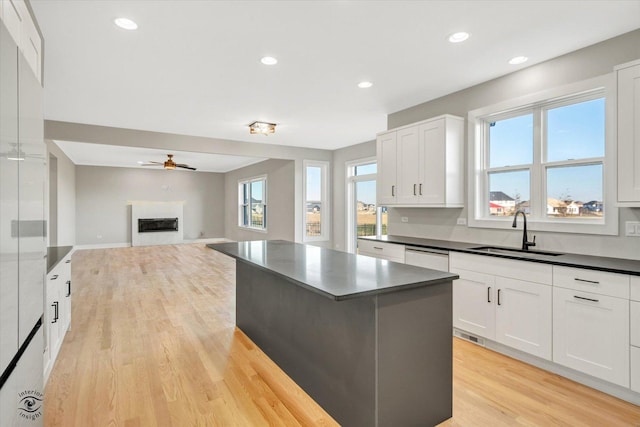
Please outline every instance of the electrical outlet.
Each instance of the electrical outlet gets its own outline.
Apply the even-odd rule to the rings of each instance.
[[[407,223],[409,222],[409,218],[407,217],[401,217],[401,222],[403,223]]]
[[[457,218],[457,225],[466,225],[467,223],[467,222],[466,218]]]
[[[634,221],[626,221],[625,224],[625,235],[629,237],[640,237],[640,222]]]

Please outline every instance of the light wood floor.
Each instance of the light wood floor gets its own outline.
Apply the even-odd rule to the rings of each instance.
[[[170,246],[77,251],[73,257],[73,310],[72,329],[67,335],[47,385],[45,396],[45,426],[261,426],[272,425],[333,426],[338,425],[242,333],[234,327],[234,297],[235,265],[232,260],[201,245]],[[454,417],[442,426],[552,426],[640,426],[640,408],[570,381],[458,339],[454,339]]]

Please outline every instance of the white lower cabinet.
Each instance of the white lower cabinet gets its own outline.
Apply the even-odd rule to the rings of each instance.
[[[50,372],[53,367],[66,333],[70,329],[71,319],[71,254],[69,254],[51,270],[47,276],[46,287],[46,301],[44,325],[45,333],[44,372],[45,383],[48,378]]]
[[[636,392],[640,392],[640,348],[632,346],[630,349],[630,371],[630,389]]]
[[[496,341],[509,346],[545,359],[550,360],[552,353],[552,286],[501,277],[496,277]]]
[[[629,301],[625,299],[570,289],[555,287],[553,297],[553,361],[557,363],[590,375],[629,388]]]
[[[551,361],[552,325],[552,295],[550,266],[533,264],[528,262],[501,259],[475,255],[450,253],[450,270],[461,278],[453,282],[453,325],[457,328]],[[538,277],[546,283],[527,282],[513,277],[517,275],[523,277]],[[464,270],[461,266],[470,266],[479,271]]]
[[[358,239],[358,254],[401,263],[405,263],[405,246],[400,244],[396,244],[364,239]]]

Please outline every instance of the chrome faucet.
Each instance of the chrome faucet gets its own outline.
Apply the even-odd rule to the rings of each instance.
[[[527,230],[527,224],[526,215],[524,211],[520,209],[518,209],[515,214],[512,226],[514,228],[516,228],[518,214],[522,214],[523,218],[523,227],[522,250],[527,252],[530,246],[536,246],[535,239],[535,234],[532,242],[528,241]]]

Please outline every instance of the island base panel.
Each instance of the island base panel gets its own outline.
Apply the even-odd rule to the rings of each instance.
[[[332,416],[343,426],[433,425],[451,416],[451,282],[378,295],[337,301],[304,288],[277,275],[238,260],[236,264],[236,325],[282,369]]]

